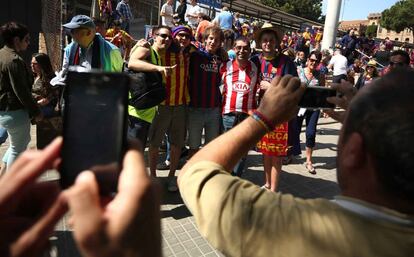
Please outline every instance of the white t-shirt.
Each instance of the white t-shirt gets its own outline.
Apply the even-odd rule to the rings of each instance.
[[[343,75],[344,73],[346,76],[347,72],[347,63],[348,65],[347,59],[345,56],[338,54],[332,57],[329,63],[329,65],[333,64],[333,76]]]
[[[161,11],[161,13],[163,13],[167,15],[168,16],[161,16],[162,18],[162,25],[168,26],[172,28],[173,26],[174,28],[173,19],[173,7],[167,3],[166,3],[162,6]]]
[[[202,13],[202,9],[198,5],[192,6],[190,5],[189,9],[188,7],[187,10],[187,14],[196,15]],[[197,26],[198,22],[198,18],[188,17],[187,16],[188,24],[193,27]]]

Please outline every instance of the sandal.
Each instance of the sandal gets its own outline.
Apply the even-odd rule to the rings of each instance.
[[[314,175],[316,174],[316,170],[312,164],[313,163],[310,163],[306,162],[305,165],[306,168],[309,173]]]

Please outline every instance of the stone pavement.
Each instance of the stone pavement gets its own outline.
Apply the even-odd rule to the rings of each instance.
[[[314,161],[317,174],[313,176],[307,172],[303,164],[304,158],[294,160],[292,164],[283,167],[283,172],[280,178],[279,191],[291,194],[297,197],[308,198],[315,198],[320,197],[330,199],[339,192],[336,180],[336,166],[335,162],[337,146],[337,141],[340,125],[331,119],[321,118],[319,122],[316,148],[314,152]],[[163,202],[161,207],[162,215],[162,226],[163,252],[165,257],[204,256],[208,257],[219,256],[224,256],[220,252],[216,250],[204,239],[201,236],[197,230],[194,219],[183,203],[179,193],[169,193],[165,190],[163,196]],[[48,256],[74,257],[79,256],[71,236],[71,232],[65,217],[56,227],[56,234],[51,240],[53,246]],[[262,185],[264,180],[262,160],[261,155],[251,150],[247,159],[247,169],[242,177],[258,185]],[[50,171],[44,174],[42,179],[57,179],[57,172]],[[159,171],[160,182],[166,186],[166,181],[167,171]],[[35,148],[35,128],[32,126],[32,140],[29,146]],[[0,147],[0,153],[3,154],[7,148],[7,142]],[[301,136],[302,148],[304,140],[304,132]]]

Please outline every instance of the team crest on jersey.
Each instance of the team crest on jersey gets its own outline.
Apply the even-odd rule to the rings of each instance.
[[[233,83],[232,87],[233,91],[240,92],[245,92],[250,90],[250,88],[248,84],[244,82],[241,81],[237,81]]]

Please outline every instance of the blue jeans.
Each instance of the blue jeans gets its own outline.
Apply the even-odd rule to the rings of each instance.
[[[229,130],[234,127],[236,118],[237,117],[233,114],[224,114],[222,117],[224,130],[225,132]],[[233,169],[232,174],[233,175],[240,177],[243,173],[246,161],[246,155],[239,160]],[[247,113],[246,116],[243,118],[241,120],[248,117]]]
[[[220,108],[192,108],[192,107],[188,109],[187,129],[188,127],[188,142],[191,149],[196,149],[198,150],[201,145],[203,128],[205,132],[205,144],[207,144],[218,136],[220,132]]]
[[[301,129],[304,118],[306,121],[306,134],[305,132],[306,138],[306,147],[310,148],[314,148],[315,146],[316,131],[317,127],[317,123],[319,118],[320,112],[319,110],[306,110],[305,114],[302,116],[298,116],[297,118],[299,133],[301,132]]]
[[[141,150],[144,152],[147,141],[148,132],[151,125],[152,124],[136,117],[129,115],[128,116],[128,138],[135,139],[136,139],[140,142],[141,146]]]
[[[27,111],[23,110],[17,110],[15,111],[0,111],[0,125],[7,130],[10,140],[10,144],[8,149],[3,157],[3,162],[7,163],[7,171],[9,168],[21,152],[25,151],[30,141],[30,119]]]

